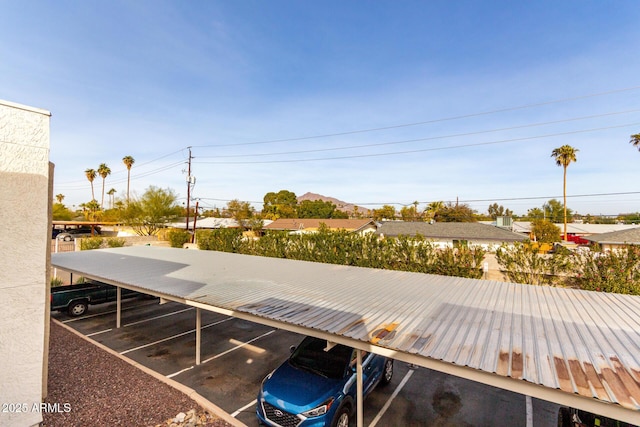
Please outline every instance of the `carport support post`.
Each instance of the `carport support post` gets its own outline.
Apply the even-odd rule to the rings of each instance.
[[[116,319],[116,328],[120,328],[121,326],[121,288],[119,285],[116,289],[116,297],[117,307],[116,312],[117,310]]]
[[[359,348],[356,351],[356,362],[357,360],[356,369],[357,379],[356,383],[357,387],[356,389],[357,403],[357,408],[356,421],[357,427],[363,427],[363,380],[362,357],[362,352]]]
[[[200,308],[196,308],[196,365],[200,365],[201,361],[201,310]]]

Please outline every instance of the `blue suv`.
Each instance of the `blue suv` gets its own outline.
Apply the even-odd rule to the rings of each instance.
[[[336,345],[326,352],[327,341],[307,336],[297,348],[293,348],[291,356],[280,366],[264,378],[257,399],[257,417],[262,424],[275,427],[347,427],[356,409],[356,351],[348,346]],[[363,352],[362,360],[363,372],[363,393],[366,397],[378,383],[389,384],[393,374],[393,360],[371,353]]]

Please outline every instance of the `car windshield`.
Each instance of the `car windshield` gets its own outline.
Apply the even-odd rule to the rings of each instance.
[[[319,375],[330,378],[337,379],[343,378],[346,372],[346,368],[350,362],[353,350],[351,348],[341,345],[336,345],[330,351],[325,351],[326,341],[314,338],[306,338],[296,349],[290,358],[290,363],[294,366],[298,368],[313,372]]]

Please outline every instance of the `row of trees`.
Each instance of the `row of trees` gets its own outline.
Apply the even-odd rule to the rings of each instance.
[[[97,176],[102,177],[102,192],[101,201],[99,206],[104,209],[104,199],[106,178],[111,174],[111,170],[106,163],[101,163],[97,169],[87,168],[84,173],[91,186],[91,190],[92,202],[96,200],[95,196],[93,183]],[[125,156],[122,160],[126,167],[128,172],[127,179],[127,195],[126,200],[130,201],[130,174],[131,168],[135,162],[135,159],[131,156]],[[116,190],[112,188],[107,194],[111,196],[115,195]],[[57,197],[62,195],[58,195]],[[112,204],[113,206],[113,199]]]
[[[384,220],[401,219],[407,221],[470,222],[495,219],[499,216],[513,216],[513,211],[495,203],[489,206],[486,214],[480,214],[465,204],[437,202],[430,202],[423,211],[419,210],[417,201],[398,210],[394,206],[386,205],[372,211],[359,210],[357,206],[349,213],[341,211],[332,202],[319,200],[313,201],[306,200],[299,203],[295,194],[287,190],[267,193],[263,199],[264,206],[262,212],[257,213],[250,203],[236,199],[229,202],[225,208],[205,211],[204,216],[232,217],[239,221],[284,218],[356,218],[369,217],[375,220]],[[109,212],[105,209],[104,200],[106,178],[111,174],[111,170],[104,162],[96,169],[86,169],[85,174],[91,185],[91,201],[80,205],[86,218],[90,220],[98,220],[110,217],[117,221],[117,217],[130,202],[130,187],[131,169],[136,160],[131,156],[125,156],[122,160],[127,168],[127,194],[124,200],[115,200],[115,189],[110,189],[106,194],[111,197],[111,210],[116,207],[117,212]],[[527,215],[516,219],[531,220],[546,220],[564,223],[564,235],[566,236],[566,225],[573,212],[567,207],[566,195],[567,170],[569,165],[577,160],[576,153],[580,151],[566,144],[553,150],[551,155],[558,166],[563,167],[563,203],[553,199],[542,205],[528,210]],[[54,207],[54,219],[72,219],[72,214],[62,203],[65,195],[57,194],[56,198],[58,202]],[[96,202],[93,182],[99,175],[102,179],[101,202]],[[635,134],[630,136],[630,142],[640,150],[640,134]],[[166,206],[168,210],[173,210],[175,206]],[[189,212],[190,217],[197,212]],[[587,218],[587,223],[595,220]],[[629,221],[638,220],[633,217]]]
[[[149,187],[141,197],[131,199],[128,203],[123,199],[111,204],[111,208],[103,210],[96,201],[81,205],[85,219],[90,220],[132,223],[136,212],[143,212],[147,209],[155,213],[146,215],[139,221],[147,224],[142,230],[157,230],[164,224],[158,223],[151,226],[150,220],[172,222],[186,215],[185,209],[177,203],[177,195],[173,190]],[[561,237],[559,229],[553,224],[563,222],[564,208],[560,201],[551,199],[540,208],[531,208],[524,218],[532,222],[532,229],[537,241],[546,242],[560,241]],[[491,204],[488,215],[482,216],[478,215],[465,205],[434,203],[429,206],[429,218],[439,222],[467,222],[494,219],[498,216],[512,214],[509,210],[497,204]],[[345,215],[334,214],[339,211],[333,203],[326,201],[304,201],[298,204],[294,193],[284,190],[279,193],[287,193],[290,200],[296,201],[287,205],[275,203],[271,204],[271,209],[281,214],[288,208],[290,217],[303,218],[339,218]],[[227,203],[226,208],[203,211],[204,216],[233,218],[247,227],[254,230],[260,229],[265,218],[273,217],[268,214],[256,212],[250,203],[235,199]],[[60,194],[56,196],[58,202],[53,205],[53,218],[57,220],[70,220],[74,218],[74,214],[62,204],[64,196]],[[374,219],[379,220],[397,218],[395,208],[390,205],[374,211]],[[592,218],[586,217],[587,222],[611,222],[615,219]],[[631,222],[640,220],[640,213],[623,218]],[[410,215],[402,215],[403,220],[412,221],[417,219]],[[571,210],[567,209],[568,217],[573,214]],[[194,216],[196,211],[191,211],[190,216]],[[422,216],[417,220],[425,220]]]

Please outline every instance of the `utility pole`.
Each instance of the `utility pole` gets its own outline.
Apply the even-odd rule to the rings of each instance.
[[[187,178],[187,188],[186,219],[186,230],[189,231],[190,201],[190,192],[192,183],[191,170],[191,162],[192,158],[191,151],[191,146],[189,146],[188,149],[189,150]]]
[[[197,218],[198,214],[198,210],[199,198],[196,198],[195,212],[194,215],[194,228],[193,226],[194,231],[193,235],[191,237],[191,243],[195,243],[196,227]]]

